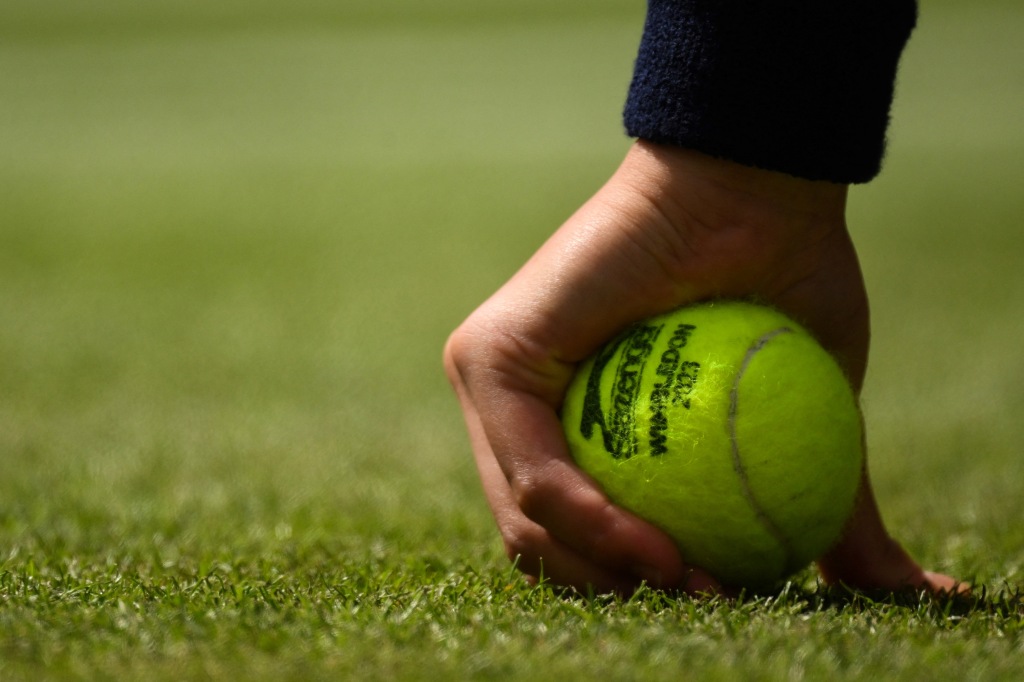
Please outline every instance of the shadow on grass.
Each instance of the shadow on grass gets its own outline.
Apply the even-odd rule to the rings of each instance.
[[[819,584],[813,589],[802,588],[788,584],[773,597],[760,597],[767,600],[775,599],[792,605],[801,604],[806,612],[837,610],[852,612],[894,609],[913,612],[918,616],[929,620],[949,622],[982,616],[1012,620],[1024,617],[1024,595],[1021,588],[1008,585],[994,592],[984,585],[961,593],[931,593],[923,590],[879,591],[854,590],[843,585],[830,586]]]
[[[949,627],[968,620],[987,619],[1024,625],[1024,588],[1007,585],[995,591],[983,585],[961,593],[932,593],[922,590],[879,591],[858,590],[842,585],[826,585],[820,582],[812,583],[788,582],[772,590],[742,591],[732,595],[690,595],[679,592],[664,591],[642,586],[630,596],[584,594],[568,588],[560,588],[543,582],[532,587],[532,592],[542,591],[567,602],[581,600],[590,604],[592,608],[611,607],[617,604],[624,607],[637,607],[649,614],[678,611],[707,615],[715,611],[767,615],[784,613],[791,616],[829,613],[847,618],[863,615],[885,619],[912,619]]]

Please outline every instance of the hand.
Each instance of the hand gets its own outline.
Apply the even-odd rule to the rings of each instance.
[[[672,541],[658,529],[610,503],[598,486],[571,462],[557,412],[576,365],[628,324],[691,302],[716,297],[753,297],[775,306],[806,325],[837,358],[858,392],[864,379],[869,339],[867,299],[857,258],[845,226],[846,187],[750,168],[678,148],[664,147],[641,141],[634,145],[612,179],[540,248],[524,267],[452,333],[445,350],[445,367],[462,406],[483,486],[509,555],[528,576],[582,589],[628,592],[642,582],[696,592],[720,590],[713,577],[683,561]],[[880,526],[867,530],[872,537],[885,529]]]
[[[824,580],[829,583],[842,583],[851,588],[893,590],[909,588],[940,594],[965,594],[970,592],[970,586],[944,574],[923,570],[901,546],[887,534],[872,493],[869,479],[865,470],[860,497],[847,531],[839,544],[818,561],[818,566]]]

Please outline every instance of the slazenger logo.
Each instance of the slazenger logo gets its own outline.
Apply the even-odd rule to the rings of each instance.
[[[595,428],[600,428],[605,449],[614,459],[629,458],[638,453],[638,440],[635,426],[636,418],[636,404],[641,388],[641,377],[664,325],[636,325],[602,350],[595,360],[588,378],[580,425],[580,434],[589,440],[593,437]],[[659,358],[655,374],[660,380],[651,387],[650,404],[651,416],[649,434],[649,451],[652,456],[667,453],[666,440],[667,420],[665,411],[668,404],[689,409],[689,394],[697,381],[699,363],[682,360],[681,351],[695,327],[688,324],[678,324]],[[614,371],[613,384],[608,406],[602,406],[601,388],[605,373],[621,348],[621,355]]]
[[[595,427],[601,429],[605,450],[615,458],[629,458],[637,452],[634,424],[635,420],[634,406],[640,389],[640,379],[644,367],[653,350],[653,344],[662,330],[662,326],[637,325],[633,327],[601,351],[594,363],[588,379],[580,427],[581,434],[588,440],[593,437]],[[601,385],[605,371],[621,347],[621,358],[615,369],[614,383],[607,412],[601,403]]]

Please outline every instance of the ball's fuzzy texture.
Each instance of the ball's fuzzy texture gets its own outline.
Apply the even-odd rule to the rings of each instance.
[[[829,549],[839,539],[858,493],[863,457],[862,430],[856,398],[835,360],[799,325],[771,308],[738,301],[721,301],[685,307],[633,326],[580,366],[567,394],[561,414],[571,451],[578,465],[596,479],[612,500],[665,530],[675,539],[686,562],[705,569],[728,586],[766,587],[803,567]]]

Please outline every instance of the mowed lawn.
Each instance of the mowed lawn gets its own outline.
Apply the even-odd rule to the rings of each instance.
[[[971,581],[975,595],[963,601],[851,593],[820,587],[810,569],[775,593],[728,602],[643,591],[631,600],[579,597],[523,583],[505,559],[477,481],[460,416],[440,367],[446,334],[513,271],[611,173],[628,145],[618,119],[645,9],[639,0],[416,3],[412,0],[259,2],[7,0],[0,6],[0,679],[682,679],[1024,679],[1024,240],[1024,8],[1016,2],[927,1],[901,73],[886,170],[876,182],[853,191],[850,218],[873,298],[874,354],[864,399],[876,491],[891,529],[925,565]]]

